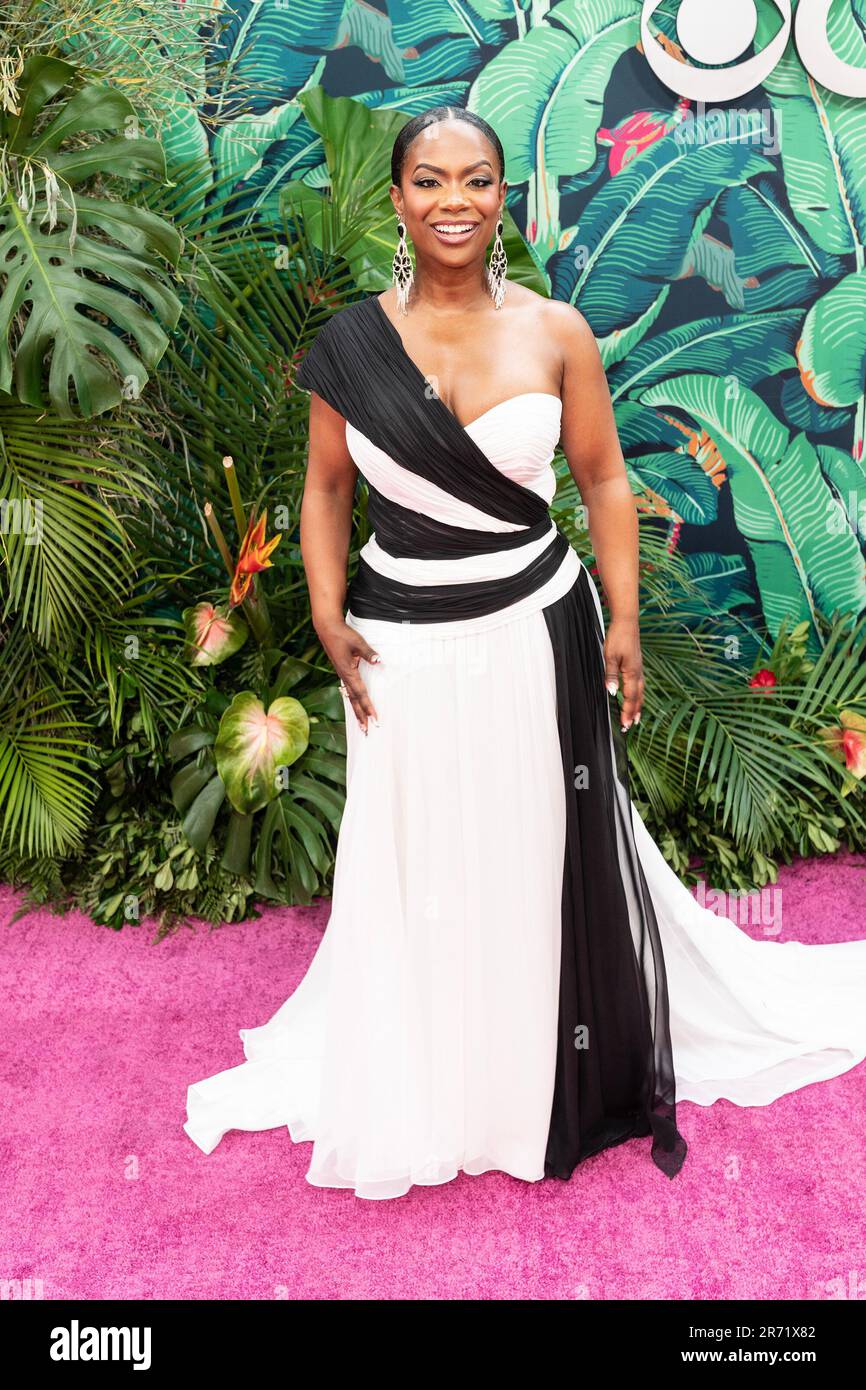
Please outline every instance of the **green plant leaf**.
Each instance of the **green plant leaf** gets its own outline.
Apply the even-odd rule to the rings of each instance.
[[[99,415],[127,398],[139,396],[169,342],[158,320],[173,328],[182,304],[167,283],[162,260],[176,263],[181,245],[180,233],[151,212],[119,201],[76,194],[74,186],[84,179],[111,174],[129,181],[164,176],[164,159],[158,141],[122,137],[81,143],[84,135],[123,128],[135,118],[134,108],[120,92],[94,82],[78,87],[75,67],[35,54],[28,59],[19,82],[21,114],[0,119],[10,154],[0,169],[0,258],[6,277],[0,300],[0,391],[15,391],[21,401],[41,409],[48,399],[61,417]]]
[[[278,769],[289,766],[299,758],[306,748],[309,740],[309,719],[303,705],[292,697],[280,697],[266,709],[253,692],[245,691],[236,695],[222,718],[214,747],[214,757],[229,800],[236,810],[247,815],[265,806],[279,794]]]

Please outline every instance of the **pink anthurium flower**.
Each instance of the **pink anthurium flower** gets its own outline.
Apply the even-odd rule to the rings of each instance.
[[[866,718],[853,711],[843,710],[840,715],[840,726],[820,731],[831,752],[854,778],[861,779],[866,775]]]
[[[310,722],[303,705],[292,697],[281,697],[273,701],[267,710],[253,692],[245,691],[236,695],[222,716],[213,749],[216,765],[231,805],[242,814],[251,814],[276,798],[282,789],[278,773],[296,761],[308,747]]]
[[[225,605],[215,605],[209,602],[201,602],[193,607],[185,609],[182,614],[187,641],[186,656],[193,666],[203,666],[219,664],[238,651],[247,639],[249,630],[241,615],[231,612]]]

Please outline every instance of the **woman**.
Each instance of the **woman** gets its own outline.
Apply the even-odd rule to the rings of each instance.
[[[227,1130],[287,1126],[293,1140],[314,1140],[307,1181],[378,1199],[496,1168],[525,1180],[569,1176],[586,1157],[635,1137],[651,1135],[651,1158],[673,1178],[688,1147],[677,1129],[676,1098],[754,1105],[852,1066],[866,1055],[866,941],[819,947],[756,941],[699,905],[665,862],[629,800],[626,731],[640,719],[644,688],[639,637],[637,520],[601,362],[591,330],[577,310],[507,281],[501,235],[506,186],[502,145],[488,124],[462,109],[437,108],[409,121],[393,146],[391,195],[399,222],[393,288],[351,304],[327,321],[296,377],[311,397],[309,462],[301,518],[302,549],[316,631],[341,680],[347,713],[348,781],[328,928],[301,985],[264,1026],[240,1030],[246,1062],[189,1087],[186,1132],[207,1153]],[[607,631],[594,582],[548,514],[556,483],[550,463],[560,440],[585,506],[610,613]],[[371,534],[347,597],[345,580],[357,473],[368,485]],[[404,234],[415,244],[414,274]]]

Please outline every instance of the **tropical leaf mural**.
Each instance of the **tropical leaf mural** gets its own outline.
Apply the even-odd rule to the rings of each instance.
[[[656,520],[724,622],[763,618],[774,637],[784,622],[808,621],[813,650],[834,611],[854,616],[866,609],[864,436],[866,429],[866,103],[827,92],[805,71],[792,41],[762,88],[709,114],[657,82],[641,50],[640,0],[226,0],[194,6],[191,0],[160,53],[173,87],[150,132],[164,142],[175,207],[187,224],[226,212],[279,247],[295,212],[323,265],[338,257],[363,293],[387,285],[395,240],[387,161],[393,137],[406,118],[437,104],[463,105],[492,122],[506,150],[509,273],[541,291],[574,303],[591,323],[608,373],[619,434],[638,506]],[[828,27],[833,48],[848,62],[866,67],[866,28],[862,3],[833,7]],[[653,40],[685,64],[677,32],[677,0],[670,0],[652,16]],[[118,42],[108,9],[97,2],[86,43]],[[753,53],[761,50],[780,27],[776,7],[760,4]],[[333,206],[352,207],[350,237],[331,221]]]

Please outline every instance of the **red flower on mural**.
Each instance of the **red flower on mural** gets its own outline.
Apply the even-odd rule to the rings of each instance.
[[[666,134],[675,122],[671,122],[669,117],[657,115],[641,110],[614,128],[600,127],[597,135],[598,143],[611,145],[608,166],[610,174],[615,175],[645,149]]]

